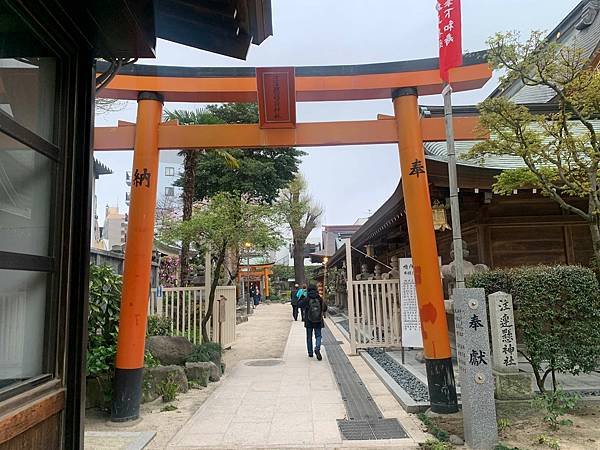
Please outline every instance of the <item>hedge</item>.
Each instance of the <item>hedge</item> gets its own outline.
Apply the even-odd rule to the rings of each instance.
[[[576,375],[597,369],[600,361],[600,290],[597,278],[591,269],[578,266],[540,266],[493,270],[488,272],[472,274],[467,281],[467,287],[484,288],[487,295],[500,291],[512,294],[516,312],[515,317],[516,327],[527,350],[523,353],[533,367],[539,387],[543,391],[545,377],[555,371],[566,372]]]

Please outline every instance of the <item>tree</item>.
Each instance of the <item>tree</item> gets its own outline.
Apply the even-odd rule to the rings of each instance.
[[[225,169],[230,171],[231,169],[239,167],[237,160],[228,152],[223,150],[217,150],[189,149],[179,153],[184,156],[184,172],[182,178],[183,193],[182,198],[183,221],[191,220],[192,212],[192,208],[194,197],[194,188],[196,176],[196,166],[198,155],[200,152],[207,153],[223,162]],[[165,120],[175,120],[181,125],[217,124],[223,122],[208,110],[201,109],[197,109],[193,111],[183,110],[165,111]],[[189,241],[183,240],[181,244],[180,267],[180,286],[186,286],[189,278],[189,253],[190,245]]]
[[[205,251],[210,251],[215,260],[214,269],[206,313],[201,322],[203,342],[209,341],[207,326],[212,316],[216,288],[219,284],[226,254],[231,248],[237,250],[247,242],[251,242],[255,249],[264,251],[276,249],[281,245],[283,241],[277,229],[279,222],[276,209],[270,206],[251,203],[237,195],[229,193],[220,193],[211,198],[209,202],[199,207],[195,207],[191,218],[187,221],[174,222],[164,228],[162,238],[169,241],[185,240],[194,244]]]
[[[323,212],[322,207],[316,204],[307,192],[307,187],[305,179],[299,174],[287,187],[281,191],[280,197],[278,203],[278,207],[289,225],[292,232],[293,242],[293,251],[295,280],[299,283],[306,283],[306,278],[304,264],[304,248],[307,237],[318,224],[320,218]]]
[[[517,81],[526,86],[538,87],[553,93],[556,112],[545,114],[533,115],[526,106],[516,104],[505,98],[490,98],[479,105],[482,126],[491,133],[492,138],[476,145],[466,157],[481,158],[491,155],[510,155],[520,157],[524,164],[523,168],[505,171],[496,178],[495,191],[500,194],[508,194],[519,188],[536,188],[555,201],[565,210],[583,218],[589,225],[596,262],[600,260],[600,187],[598,182],[600,163],[600,140],[592,120],[598,118],[600,111],[600,73],[590,65],[589,60],[575,44],[568,46],[544,40],[541,32],[534,32],[525,42],[521,42],[519,35],[511,33],[497,35],[488,41],[490,47],[489,58],[493,68],[507,70],[502,80],[504,85]],[[586,199],[587,207],[581,205]]]
[[[279,190],[288,185],[298,171],[301,156],[306,153],[294,148],[258,148],[256,149],[229,149],[228,152],[238,161],[239,165],[235,170],[231,170],[226,161],[217,154],[207,153],[198,157],[196,165],[195,200],[205,200],[220,192],[235,192],[255,202],[264,203],[271,203],[277,199]],[[206,110],[221,123],[240,124],[258,123],[258,109],[256,104],[248,103],[233,103],[220,105],[209,105]],[[177,185],[184,186],[184,179],[179,179]]]

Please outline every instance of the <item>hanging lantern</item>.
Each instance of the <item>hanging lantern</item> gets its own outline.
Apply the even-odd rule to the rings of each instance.
[[[450,230],[451,228],[448,223],[447,219],[446,210],[446,206],[437,200],[432,204],[432,212],[433,216],[434,230],[439,231],[443,231]]]

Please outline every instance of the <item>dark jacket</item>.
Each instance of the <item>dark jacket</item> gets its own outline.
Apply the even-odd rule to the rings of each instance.
[[[290,294],[290,298],[291,304],[297,306],[298,304],[298,302],[297,293],[299,289],[297,288],[293,288]]]
[[[321,305],[321,309],[322,313],[321,317],[323,318],[323,315],[327,310],[327,305],[319,295],[316,289],[309,288],[306,296],[301,298],[298,305],[300,308],[307,309],[311,298],[318,298]],[[304,320],[305,328],[324,328],[324,321],[323,319],[319,322],[313,322],[309,321],[307,311],[304,315]]]

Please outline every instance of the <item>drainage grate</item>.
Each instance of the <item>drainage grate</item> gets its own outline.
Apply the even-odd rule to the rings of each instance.
[[[379,419],[375,420],[338,420],[338,426],[344,440],[371,440],[394,439],[400,439],[408,437],[407,434],[396,419]]]
[[[406,438],[407,434],[396,419],[385,419],[339,344],[329,329],[325,328],[321,331],[323,338],[322,343],[326,348],[328,358],[345,404],[348,420],[338,420],[338,426],[344,440],[362,440],[395,439]]]

